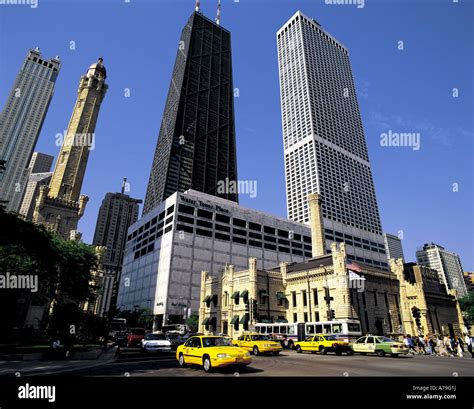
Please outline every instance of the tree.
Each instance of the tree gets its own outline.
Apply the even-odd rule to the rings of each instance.
[[[468,295],[460,299],[459,298],[459,302],[461,309],[465,314],[465,316],[470,323],[474,323],[474,292],[470,291]]]
[[[20,219],[14,214],[6,212],[4,208],[0,206],[0,266],[0,274],[20,275],[33,276],[37,277],[38,287],[37,292],[33,292],[29,289],[17,289],[1,290],[0,305],[2,313],[0,317],[0,330],[15,336],[14,329],[18,332],[23,326],[29,306],[33,303],[37,305],[45,305],[48,312],[51,302],[53,310],[58,307],[57,317],[50,320],[49,330],[53,333],[63,333],[65,326],[61,323],[61,317],[68,316],[62,310],[68,310],[72,308],[68,304],[76,304],[76,310],[79,303],[90,300],[93,296],[93,289],[90,284],[92,271],[97,268],[97,259],[94,247],[86,244],[72,241],[66,241],[54,233],[48,231],[42,226],[38,226]],[[48,322],[43,322],[40,326],[44,329]],[[75,314],[71,313],[70,322]],[[72,321],[69,325],[76,325]]]
[[[194,313],[186,320],[186,324],[188,325],[190,332],[197,332],[198,328],[199,320],[199,315],[195,313]]]

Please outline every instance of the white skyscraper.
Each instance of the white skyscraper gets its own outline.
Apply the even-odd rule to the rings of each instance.
[[[346,242],[350,259],[387,268],[387,260],[370,164],[351,69],[348,51],[342,44],[321,28],[320,24],[298,11],[277,33],[278,54],[282,117],[288,218],[292,220],[305,223],[309,222],[307,195],[315,191],[321,195],[326,241],[329,246],[331,241]]]
[[[417,262],[420,264],[425,265],[433,269],[437,270],[440,281],[446,286],[447,290],[453,289],[457,290],[458,299],[467,295],[467,288],[464,279],[464,275],[459,256],[454,253],[446,251],[443,246],[433,243],[426,243],[421,250],[420,248],[416,253]]]

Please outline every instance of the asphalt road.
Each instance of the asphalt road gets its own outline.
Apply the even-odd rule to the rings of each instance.
[[[68,371],[67,375],[84,376],[131,376],[135,377],[146,376],[254,376],[420,376],[474,376],[474,359],[467,356],[462,358],[452,357],[419,356],[381,357],[368,355],[338,356],[331,354],[324,355],[304,353],[299,355],[294,351],[284,351],[278,356],[261,356],[253,357],[252,364],[244,370],[237,372],[232,368],[217,369],[208,375],[199,367],[192,367],[180,368],[173,354],[166,354],[155,356],[142,356],[138,350],[124,348],[117,360],[90,368]]]

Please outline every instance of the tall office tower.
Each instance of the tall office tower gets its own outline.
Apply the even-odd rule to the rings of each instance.
[[[43,124],[54,90],[55,83],[60,69],[59,56],[49,60],[43,59],[38,48],[29,51],[11,90],[4,108],[0,115],[0,161],[5,161],[5,171],[0,174],[0,201],[5,202],[6,210],[13,212],[19,211],[26,186],[29,172],[27,168]]]
[[[76,231],[78,222],[83,213],[88,200],[88,196],[80,195],[90,150],[95,147],[95,137],[94,133],[101,104],[108,88],[106,82],[106,70],[103,64],[103,59],[99,58],[97,62],[91,65],[84,76],[80,80],[77,99],[55,167],[50,186],[41,186],[34,213],[34,222],[45,226],[50,230],[55,231],[65,239],[69,239],[72,231]]]
[[[29,173],[33,174],[36,173],[50,172],[51,168],[54,158],[52,155],[45,154],[40,152],[33,152],[30,162],[28,167]]]
[[[387,257],[388,259],[392,258],[396,259],[401,258],[404,262],[404,255],[403,250],[402,243],[401,239],[397,236],[388,233],[384,233],[384,240]]]
[[[96,227],[93,240],[93,245],[106,247],[101,268],[103,275],[101,282],[101,289],[100,294],[95,303],[94,312],[99,315],[103,315],[111,309],[115,311],[115,301],[119,283],[128,228],[138,220],[139,208],[139,204],[143,202],[139,199],[135,199],[124,193],[125,178],[121,193],[106,193],[99,211]]]
[[[321,197],[326,243],[346,241],[349,259],[384,268],[388,268],[380,219],[371,170],[351,69],[348,50],[338,41],[321,28],[320,24],[297,11],[277,33],[278,54],[284,149],[287,205],[288,216],[291,220],[308,223],[310,218],[307,197],[311,193],[318,193]]]
[[[32,221],[35,204],[39,191],[40,186],[49,184],[51,180],[52,172],[50,172],[54,156],[49,155],[38,152],[34,152],[31,158],[28,168],[28,181],[20,207],[19,212],[27,221]]]
[[[420,264],[425,265],[437,271],[440,279],[441,283],[445,285],[447,290],[457,290],[457,297],[460,298],[467,295],[467,289],[465,284],[463,271],[459,256],[454,253],[446,251],[443,246],[433,243],[426,243],[422,248],[417,250],[416,254],[417,262]]]
[[[198,3],[196,10],[191,16],[182,31],[158,140],[149,179],[144,205],[143,214],[148,213],[176,191],[183,192],[190,189],[238,202],[238,194],[232,187],[237,180],[233,90],[231,51],[231,36],[229,31],[201,14]]]

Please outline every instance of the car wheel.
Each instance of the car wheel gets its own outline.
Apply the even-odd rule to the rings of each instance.
[[[253,353],[256,357],[257,356],[259,355],[259,351],[257,346],[254,346],[253,349]]]
[[[296,352],[298,353],[302,353],[303,352],[300,345],[297,345],[296,348]]]
[[[179,359],[179,366],[181,367],[185,367],[186,365],[184,358],[184,355],[181,353],[180,352]]]
[[[385,355],[385,351],[381,350],[379,350],[378,349],[377,354],[379,357],[384,357]]]
[[[279,355],[280,352],[278,351],[274,351],[273,354],[275,356]]]
[[[205,356],[203,359],[203,367],[205,372],[209,373],[211,370],[212,369],[210,357],[209,356]]]
[[[319,353],[323,355],[327,354],[327,349],[324,347],[320,347],[319,352],[321,352]]]
[[[346,351],[347,355],[353,355],[354,353],[352,349],[349,349]]]
[[[294,343],[291,341],[289,341],[288,344],[289,349],[294,349],[295,347]]]

